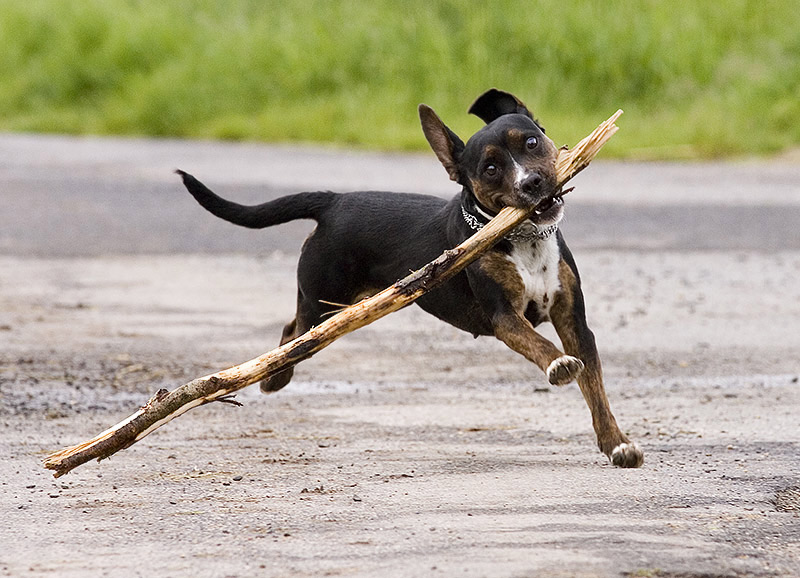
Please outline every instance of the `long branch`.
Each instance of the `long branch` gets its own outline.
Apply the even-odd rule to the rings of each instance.
[[[506,207],[484,227],[455,248],[444,252],[441,256],[384,290],[345,309],[292,341],[247,362],[204,377],[198,378],[171,391],[159,390],[147,403],[131,416],[87,441],[49,455],[44,462],[45,467],[54,471],[57,478],[91,459],[100,460],[130,446],[169,421],[191,409],[215,401],[226,401],[226,396],[291,366],[321,350],[343,335],[347,334],[408,305],[421,296],[454,276],[528,217],[531,211]],[[556,162],[557,179],[560,187],[587,166],[617,129],[614,123],[623,111],[619,110],[571,150],[561,149]]]

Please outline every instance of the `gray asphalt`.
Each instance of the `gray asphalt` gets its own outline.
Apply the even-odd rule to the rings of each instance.
[[[194,174],[222,196],[245,203],[258,203],[298,190],[387,190],[428,193],[446,197],[457,192],[432,154],[402,155],[249,144],[165,141],[0,135],[0,254],[67,257],[126,254],[217,253],[296,253],[313,224],[297,222],[258,232],[235,228],[208,215],[186,194],[173,170],[178,167]],[[800,248],[800,165],[759,162],[686,164],[626,163],[597,160],[590,170],[575,178],[563,230],[571,247],[647,250],[786,250]]]
[[[621,426],[646,452],[644,468],[616,470],[594,448],[589,414],[576,385],[550,388],[539,371],[494,339],[475,339],[410,307],[348,336],[299,366],[291,386],[269,397],[250,387],[240,393],[243,409],[217,403],[192,411],[102,464],[90,463],[55,481],[40,462],[47,453],[88,438],[128,415],[156,391],[241,362],[274,346],[295,302],[294,270],[297,252],[312,223],[293,223],[258,232],[236,228],[209,215],[184,191],[173,169],[188,170],[227,198],[250,204],[299,190],[395,190],[448,196],[457,192],[432,154],[385,154],[309,147],[156,140],[0,135],[0,504],[0,576],[491,576],[709,578],[800,576],[800,449],[798,366],[800,304],[800,165],[787,162],[629,163],[598,160],[574,181],[563,228],[581,269],[592,328],[598,338],[610,401]]]

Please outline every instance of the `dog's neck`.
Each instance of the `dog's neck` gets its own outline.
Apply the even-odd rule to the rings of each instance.
[[[461,196],[461,211],[463,219],[469,228],[476,232],[484,227],[495,215],[480,204],[473,193],[465,188]],[[506,241],[519,242],[543,240],[552,236],[559,229],[557,224],[544,227],[540,227],[530,221],[526,220],[505,236]]]

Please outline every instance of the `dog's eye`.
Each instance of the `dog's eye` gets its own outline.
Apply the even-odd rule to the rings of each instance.
[[[497,167],[493,164],[489,164],[484,168],[484,172],[487,176],[492,177],[496,175],[498,171]]]
[[[538,139],[535,137],[529,137],[526,141],[526,146],[528,150],[533,150],[538,144]]]

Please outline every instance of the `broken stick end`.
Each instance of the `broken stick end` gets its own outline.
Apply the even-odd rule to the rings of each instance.
[[[87,443],[77,445],[65,448],[46,457],[43,464],[46,469],[54,470],[54,478],[60,477],[91,458],[82,460],[78,463],[73,463],[75,460],[70,459],[87,449]],[[99,461],[103,457],[97,457]]]

